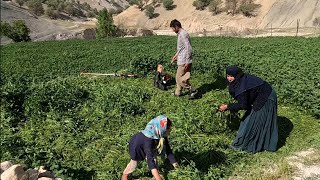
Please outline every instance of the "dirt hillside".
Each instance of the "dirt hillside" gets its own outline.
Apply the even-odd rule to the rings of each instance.
[[[1,1],[1,21],[11,22],[15,20],[24,20],[27,26],[31,30],[30,36],[33,41],[54,40],[59,34],[66,35],[72,35],[81,32],[87,28],[95,27],[95,21],[86,21],[79,19],[75,19],[69,16],[67,20],[52,20],[44,16],[39,17],[34,15],[28,11],[25,7],[20,8],[13,3],[9,1]],[[11,41],[7,38],[3,37],[1,40],[1,44],[6,44]]]
[[[255,29],[256,28],[262,29],[267,28],[271,25],[276,28],[291,28],[296,26],[297,19],[300,19],[300,27],[311,27],[315,17],[320,17],[320,0],[257,0],[256,3],[262,5],[258,12],[258,16],[249,18],[239,14],[233,16],[227,15],[225,12],[218,15],[213,16],[211,12],[207,9],[202,11],[196,10],[192,4],[193,0],[174,0],[174,4],[177,7],[172,10],[166,10],[162,5],[155,8],[155,13],[157,17],[150,19],[146,17],[145,12],[141,11],[135,6],[129,8],[114,18],[117,25],[121,25],[129,27],[136,27],[160,30],[168,29],[169,22],[175,18],[181,21],[185,29],[191,32],[216,31],[220,27],[228,28],[237,30],[241,30],[245,28]]]
[[[87,2],[92,8],[98,8],[96,9],[100,10],[104,8],[111,9],[126,9],[129,5],[129,3],[125,0],[115,0],[111,1],[109,0],[80,0],[81,3]],[[113,2],[115,3],[112,3]]]

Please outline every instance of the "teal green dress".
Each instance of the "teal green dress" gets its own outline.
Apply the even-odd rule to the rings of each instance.
[[[264,150],[271,151],[277,151],[278,134],[277,113],[277,98],[276,94],[273,89],[268,99],[260,110],[256,111],[252,109],[250,113],[245,118],[241,123],[236,137],[232,144],[233,147],[237,149],[253,153],[259,152]]]

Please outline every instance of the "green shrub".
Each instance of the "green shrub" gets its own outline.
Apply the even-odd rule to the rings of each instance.
[[[197,10],[203,10],[210,4],[210,0],[196,0],[193,2],[193,6],[195,6]]]
[[[57,19],[59,16],[59,11],[53,9],[55,8],[52,7],[48,7],[46,10],[45,14],[50,18],[53,19]]]
[[[215,14],[219,14],[222,10],[221,9],[222,0],[212,0],[209,5],[209,10]]]
[[[115,35],[116,28],[114,24],[113,23],[113,19],[111,14],[104,8],[103,10],[99,11],[98,15],[97,30],[97,38],[102,38],[111,37]]]
[[[240,6],[239,8],[240,12],[241,12],[246,16],[248,17],[256,15],[254,13],[256,9],[261,7],[261,5],[259,4],[250,3],[246,3],[241,5]]]
[[[76,16],[76,9],[72,4],[68,4],[64,9],[67,14],[71,16]]]
[[[149,16],[149,19],[152,19],[154,16],[154,12],[155,10],[153,6],[149,5],[145,8],[145,13],[148,18]]]
[[[11,39],[15,42],[29,41],[31,40],[29,35],[30,33],[30,29],[28,28],[23,20],[15,20],[17,21],[13,21],[12,27],[9,23],[5,22],[1,22],[1,35],[4,36],[5,36]]]
[[[163,0],[163,5],[167,10],[171,10],[173,7],[173,2],[174,4],[173,0]]]

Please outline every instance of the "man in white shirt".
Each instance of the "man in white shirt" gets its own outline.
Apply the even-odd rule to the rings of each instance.
[[[177,50],[176,54],[172,57],[172,62],[177,62],[177,67],[178,65],[176,76],[176,84],[177,86],[175,91],[172,95],[179,96],[180,96],[182,88],[188,89],[190,93],[189,94],[190,98],[194,98],[195,94],[196,95],[197,91],[196,89],[192,87],[189,81],[191,75],[192,59],[192,50],[190,37],[188,33],[182,28],[181,23],[177,20],[175,19],[171,21],[170,26],[175,33],[177,33],[178,37],[177,44]]]

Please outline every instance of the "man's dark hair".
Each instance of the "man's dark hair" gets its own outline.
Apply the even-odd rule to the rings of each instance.
[[[170,27],[177,28],[175,27],[182,28],[181,23],[177,20],[175,19],[171,21],[170,26]]]

